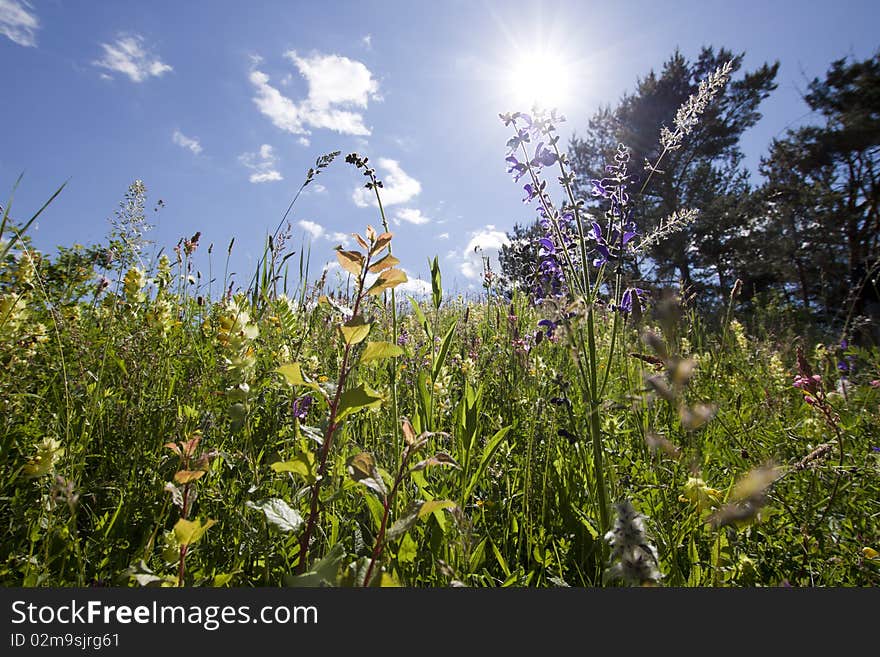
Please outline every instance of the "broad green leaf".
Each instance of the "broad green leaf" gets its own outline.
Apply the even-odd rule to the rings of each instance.
[[[290,507],[283,499],[277,498],[273,498],[259,504],[250,501],[246,502],[246,506],[263,512],[267,520],[270,524],[274,525],[284,532],[297,531],[302,525],[304,521],[303,517],[297,510]]]
[[[337,258],[342,268],[348,272],[356,276],[360,276],[362,267],[364,262],[364,257],[360,252],[354,251],[348,251],[341,249],[336,250]]]
[[[360,483],[377,492],[384,497],[388,494],[387,488],[382,478],[377,469],[375,461],[372,455],[366,452],[362,452],[349,459],[347,466],[350,474],[354,481]]]
[[[410,563],[414,561],[417,555],[417,544],[413,538],[406,532],[403,537],[398,548],[397,555],[398,560],[403,563]]]
[[[291,460],[272,463],[270,467],[276,473],[292,472],[301,476],[305,479],[306,483],[313,483],[316,479],[316,459],[314,454],[309,451],[305,451],[298,454]]]
[[[386,532],[385,541],[390,542],[396,540],[406,533],[412,527],[417,523],[420,518],[419,514],[424,503],[417,501],[410,504],[402,516],[396,520]]]
[[[377,408],[381,405],[383,398],[380,394],[372,390],[363,384],[358,385],[360,386],[346,390],[340,397],[335,419],[337,423],[349,415],[365,408]]]
[[[179,545],[184,546],[192,545],[198,541],[210,527],[217,523],[214,519],[210,519],[203,525],[199,519],[191,521],[182,518],[178,520],[173,529],[176,538]]]
[[[368,335],[372,324],[365,322],[363,315],[356,315],[340,327],[342,334],[347,345],[352,345],[362,342]]]
[[[367,292],[370,295],[377,295],[383,292],[407,281],[408,279],[406,275],[402,270],[396,269],[390,269],[381,273]]]
[[[377,273],[385,270],[400,264],[400,260],[389,253],[378,261],[369,267],[368,271],[372,273]]]
[[[368,342],[361,357],[361,362],[368,362],[388,358],[396,357],[402,355],[404,352],[402,348],[388,342]]]
[[[275,372],[280,373],[285,379],[288,384],[292,386],[309,385],[309,383],[303,378],[300,364],[297,362],[293,362],[276,368]]]
[[[346,555],[342,543],[335,543],[326,556],[311,566],[309,570],[301,575],[284,577],[285,586],[298,587],[311,587],[334,586],[338,583],[340,566]]]

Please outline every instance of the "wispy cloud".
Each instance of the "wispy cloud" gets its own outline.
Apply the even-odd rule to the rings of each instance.
[[[19,45],[27,47],[33,47],[37,46],[35,33],[39,26],[39,21],[30,3],[26,0],[0,0],[0,33]]]
[[[192,153],[197,155],[201,153],[203,149],[198,139],[189,137],[185,135],[179,130],[175,130],[172,137],[173,143],[183,148],[189,149]]]
[[[370,131],[364,124],[362,115],[358,110],[367,109],[370,100],[380,100],[377,82],[370,71],[363,63],[337,55],[328,55],[317,53],[307,57],[300,56],[296,51],[288,51],[285,55],[296,67],[309,86],[307,98],[296,101],[282,94],[279,89],[271,85],[269,76],[257,69],[252,70],[249,77],[257,92],[254,101],[261,112],[269,118],[279,128],[293,134],[304,135],[312,134],[310,129],[326,129],[349,135],[369,135]]]
[[[252,183],[261,183],[279,181],[284,178],[276,168],[277,162],[277,158],[274,153],[272,145],[267,144],[263,144],[258,152],[252,153],[245,153],[239,156],[239,162],[253,172],[248,179]]]
[[[460,254],[459,271],[468,279],[479,280],[483,273],[484,258],[489,258],[489,263],[494,272],[500,272],[500,265],[498,259],[498,254],[502,246],[508,244],[509,240],[504,232],[495,229],[495,225],[488,225],[471,233],[471,238],[467,245]]]
[[[366,50],[372,50],[372,38],[371,34],[367,34],[361,38],[361,43]]]
[[[381,194],[382,202],[385,207],[408,202],[421,192],[421,183],[407,174],[401,169],[398,161],[381,157],[378,161],[378,167],[381,171],[378,177],[383,183]],[[374,191],[359,187],[353,191],[353,202],[360,207],[377,206]]]
[[[113,44],[101,43],[105,55],[92,63],[95,66],[126,75],[134,82],[139,83],[151,77],[159,77],[173,70],[171,66],[161,61],[158,55],[151,53],[144,45],[144,38],[137,34],[129,35],[121,34]]]
[[[420,209],[412,208],[402,208],[396,212],[393,220],[396,225],[399,225],[403,222],[405,222],[417,225],[422,225],[430,222],[431,219],[422,214]]]
[[[441,240],[449,239],[450,236],[448,232],[444,232],[437,235],[437,239],[443,239]]]

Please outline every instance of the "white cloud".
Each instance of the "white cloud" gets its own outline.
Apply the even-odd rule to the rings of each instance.
[[[324,227],[315,222],[307,220],[301,220],[297,223],[303,230],[310,234],[313,239],[319,239],[325,232]]]
[[[239,156],[239,162],[253,172],[248,179],[252,183],[261,183],[279,181],[284,178],[276,168],[277,162],[277,158],[274,154],[272,146],[268,144],[263,144],[258,152],[254,153],[245,153]]]
[[[417,225],[422,225],[430,222],[431,219],[423,215],[419,209],[411,208],[402,208],[396,212],[394,219],[394,223],[399,226],[402,222],[406,222]]]
[[[310,235],[313,240],[322,238],[329,242],[333,243],[337,245],[341,244],[344,248],[348,248],[351,244],[350,236],[342,232],[329,232],[321,225],[315,222],[308,220],[301,220],[297,223],[302,229]]]
[[[308,84],[309,90],[306,98],[297,102],[285,96],[276,88],[269,84],[269,77],[260,70],[252,70],[249,77],[257,92],[254,101],[262,113],[270,118],[277,127],[293,134],[310,135],[310,128],[333,130],[342,134],[357,135],[370,135],[370,130],[363,124],[363,115],[355,110],[367,108],[370,100],[379,100],[378,83],[363,63],[337,55],[314,54],[304,58],[293,51],[288,51],[284,56],[292,61]]]
[[[19,45],[27,47],[36,47],[36,39],[35,32],[39,27],[39,20],[33,12],[33,6],[26,0],[0,0],[0,33]]]
[[[450,236],[448,232],[444,232],[437,235],[437,239],[449,239]]]
[[[407,281],[399,285],[395,289],[400,293],[408,293],[417,296],[425,296],[431,294],[432,290],[432,287],[430,282],[420,279],[414,279],[407,270],[401,268],[407,276]]]
[[[307,134],[308,132],[304,126],[302,114],[299,107],[290,99],[284,96],[275,88],[269,85],[269,77],[260,71],[254,69],[249,75],[250,80],[257,90],[257,96],[253,99],[259,110],[271,120],[276,127],[294,134]]]
[[[305,147],[311,146],[310,145],[310,141],[307,137],[303,136],[297,140],[299,144]]]
[[[188,149],[193,153],[197,155],[201,153],[203,150],[198,139],[188,137],[178,130],[175,130],[172,137],[173,143],[184,148]]]
[[[483,274],[484,258],[488,257],[490,266],[494,272],[500,272],[500,264],[498,258],[498,254],[502,246],[508,244],[509,240],[504,232],[496,230],[493,225],[488,225],[483,228],[472,233],[470,241],[460,255],[459,271],[467,278],[477,281]]]
[[[404,172],[400,167],[398,161],[381,157],[378,161],[378,168],[383,171],[378,177],[382,181],[383,186],[380,192],[383,205],[387,207],[397,204],[406,203],[416,196],[421,192],[421,183]],[[377,206],[374,192],[363,187],[359,187],[353,191],[353,199],[356,205],[360,207]]]
[[[105,53],[102,59],[94,61],[92,65],[127,75],[133,82],[140,83],[152,76],[159,77],[174,69],[170,66],[161,61],[159,57],[146,50],[144,46],[144,40],[142,36],[135,34],[133,35],[122,35],[112,44],[101,43]]]
[[[361,42],[364,47],[368,50],[372,50],[372,35],[368,34],[363,37],[362,36]]]

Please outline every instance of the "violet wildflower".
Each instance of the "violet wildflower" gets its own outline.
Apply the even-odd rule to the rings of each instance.
[[[294,417],[300,421],[305,421],[308,413],[313,402],[313,399],[311,395],[305,395],[294,400],[292,407],[292,413]]]

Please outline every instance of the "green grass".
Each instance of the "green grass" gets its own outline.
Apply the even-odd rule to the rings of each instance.
[[[394,342],[396,319],[402,354],[360,363],[365,343],[354,343],[345,389],[369,391],[339,424],[320,486],[314,486],[328,414],[317,389],[333,394],[346,346],[337,326],[355,298],[302,280],[287,299],[274,282],[276,253],[254,287],[231,304],[187,283],[189,255],[162,273],[154,262],[146,274],[164,282],[158,290],[110,265],[115,281],[96,296],[86,250],[74,248],[32,267],[19,248],[10,251],[0,271],[0,519],[0,581],[5,586],[188,585],[270,586],[325,583],[359,586],[378,552],[372,583],[418,586],[589,586],[620,583],[605,576],[610,557],[597,505],[593,452],[584,430],[587,405],[577,392],[577,359],[562,329],[558,341],[532,339],[542,312],[521,296],[419,303],[420,316],[398,290],[397,317],[392,318],[390,294],[367,296],[362,310],[371,323],[367,342]],[[647,538],[657,549],[661,586],[873,586],[880,583],[880,562],[868,548],[880,551],[880,447],[878,351],[850,348],[855,364],[845,395],[837,394],[839,353],[801,341],[811,365],[827,387],[827,415],[794,387],[797,336],[771,311],[724,326],[692,304],[679,309],[656,303],[639,325],[625,324],[611,363],[600,412],[606,484],[612,501],[628,499],[645,518]],[[320,500],[307,563],[300,563],[301,541],[314,489]],[[404,468],[404,416],[427,437]],[[776,467],[753,499],[734,488],[743,476],[765,474]],[[607,352],[612,320],[597,310],[599,355]],[[310,392],[317,399],[302,422],[294,417],[293,401]],[[201,441],[187,461],[166,445],[199,436]],[[757,504],[739,523],[718,523],[750,498]],[[213,524],[199,537],[181,519]],[[298,362],[301,376],[284,376],[277,368]],[[175,503],[171,485],[186,499],[185,510]],[[179,471],[204,472],[189,484]],[[382,550],[383,502],[389,507]],[[396,384],[397,413],[392,405],[392,373]],[[654,348],[642,339],[654,327]],[[399,477],[396,496],[383,496]]]

